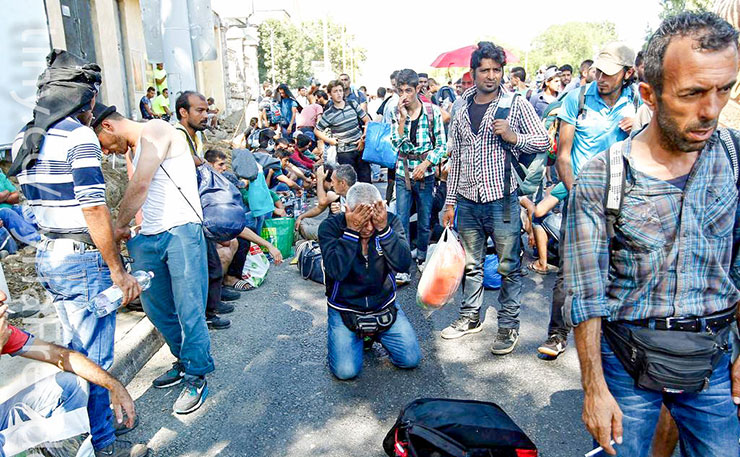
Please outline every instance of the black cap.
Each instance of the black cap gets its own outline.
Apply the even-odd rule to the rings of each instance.
[[[116,105],[108,106],[96,101],[93,111],[93,118],[91,126],[94,130],[103,120],[116,111]]]

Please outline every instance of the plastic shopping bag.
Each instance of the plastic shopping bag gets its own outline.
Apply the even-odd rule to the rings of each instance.
[[[484,266],[484,274],[483,285],[485,289],[500,289],[502,284],[502,278],[498,271],[499,261],[496,254],[490,254],[486,256]]]
[[[465,253],[454,232],[448,227],[444,231],[431,257],[428,261],[419,283],[417,291],[417,304],[424,308],[440,308],[451,300],[459,287],[465,269]]]
[[[371,122],[367,124],[365,147],[363,153],[362,159],[367,162],[375,164],[388,168],[395,168],[397,159],[397,152],[393,147],[391,141],[391,127],[389,124],[377,122]]]
[[[242,274],[244,279],[253,287],[259,287],[264,281],[267,275],[270,265],[269,261],[258,245],[252,244],[246,259]]]

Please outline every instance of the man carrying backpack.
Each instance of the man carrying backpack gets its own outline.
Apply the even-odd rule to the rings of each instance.
[[[413,70],[405,68],[397,74],[397,84],[399,96],[398,111],[393,117],[391,132],[391,139],[393,146],[398,152],[395,181],[397,200],[397,208],[396,213],[400,219],[409,245],[411,244],[410,221],[412,202],[416,202],[417,216],[416,261],[419,271],[423,270],[430,233],[431,210],[435,183],[434,168],[447,154],[447,144],[441,112],[438,106],[421,102],[419,95],[420,87],[418,74]],[[397,284],[405,284],[411,281],[409,272],[399,272],[396,277]]]
[[[623,44],[617,43],[609,43],[603,48],[594,64],[597,69],[597,77],[594,82],[571,91],[563,100],[557,115],[559,122],[556,166],[559,177],[569,191],[582,166],[594,155],[608,148],[612,143],[625,139],[629,134],[636,111],[635,102],[638,97],[633,90],[632,81],[634,73],[634,52]],[[549,359],[555,358],[565,351],[569,329],[563,319],[562,308],[565,297],[563,285],[562,267],[554,286],[552,298],[550,320],[548,326],[548,339],[538,347],[538,352]],[[568,207],[566,203],[563,208],[563,225],[560,238],[563,240]],[[545,120],[546,124],[553,117],[549,116]],[[560,256],[562,264],[563,252]]]
[[[609,455],[647,456],[663,403],[679,426],[682,456],[736,457],[740,453],[738,411],[740,400],[740,362],[731,363],[730,325],[737,320],[736,304],[740,298],[740,240],[738,203],[738,131],[717,130],[718,120],[736,82],[738,65],[738,31],[715,14],[686,12],[666,19],[650,39],[646,52],[646,83],[639,85],[642,98],[656,113],[647,127],[635,136],[612,146],[584,164],[570,195],[565,248],[566,317],[574,324],[584,394],[583,419],[589,431]]]
[[[519,339],[519,302],[522,286],[521,280],[520,243],[521,222],[517,194],[518,183],[511,169],[512,155],[545,153],[548,143],[547,135],[539,118],[530,104],[521,97],[506,93],[501,84],[506,60],[504,49],[489,42],[481,42],[471,57],[471,66],[475,87],[464,94],[466,105],[456,116],[450,129],[449,153],[450,169],[447,184],[448,188],[443,225],[451,225],[456,218],[462,244],[467,255],[460,317],[441,333],[446,340],[481,331],[480,311],[483,299],[483,272],[487,237],[493,236],[500,261],[499,272],[504,277],[499,300],[501,308],[498,314],[499,328],[490,351],[497,355],[511,353]],[[499,116],[508,113],[505,119]]]

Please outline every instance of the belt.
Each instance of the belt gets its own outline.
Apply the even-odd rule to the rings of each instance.
[[[66,238],[50,239],[44,236],[37,246],[37,249],[43,251],[52,251],[60,253],[72,253],[97,252],[98,248],[94,245],[71,239]]]
[[[80,232],[70,233],[56,232],[44,230],[41,230],[41,234],[47,238],[51,240],[63,239],[67,239],[77,241],[95,247],[95,244],[91,237],[89,233]]]
[[[408,161],[409,159],[421,161],[425,161],[428,155],[428,151],[420,154],[411,154],[399,153],[398,157],[402,159],[404,166],[404,179],[406,188],[409,192],[412,188],[411,185],[411,181],[410,177],[412,173]],[[420,189],[425,189],[425,183],[423,179],[420,182]]]
[[[693,332],[714,331],[719,330],[731,324],[736,318],[736,308],[734,305],[732,308],[715,313],[708,316],[692,317],[677,317],[659,318],[643,319],[632,321],[624,321],[625,323],[643,327],[652,328],[658,330],[663,330]]]

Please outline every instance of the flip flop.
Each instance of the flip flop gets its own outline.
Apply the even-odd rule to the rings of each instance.
[[[234,285],[230,286],[228,286],[232,288],[239,291],[249,291],[255,289],[255,287],[250,284],[247,280],[242,279],[237,281]]]
[[[532,262],[531,262],[527,265],[528,269],[533,271],[541,275],[547,275],[551,272],[549,268],[550,264],[546,270],[541,270],[535,267],[535,261]]]

